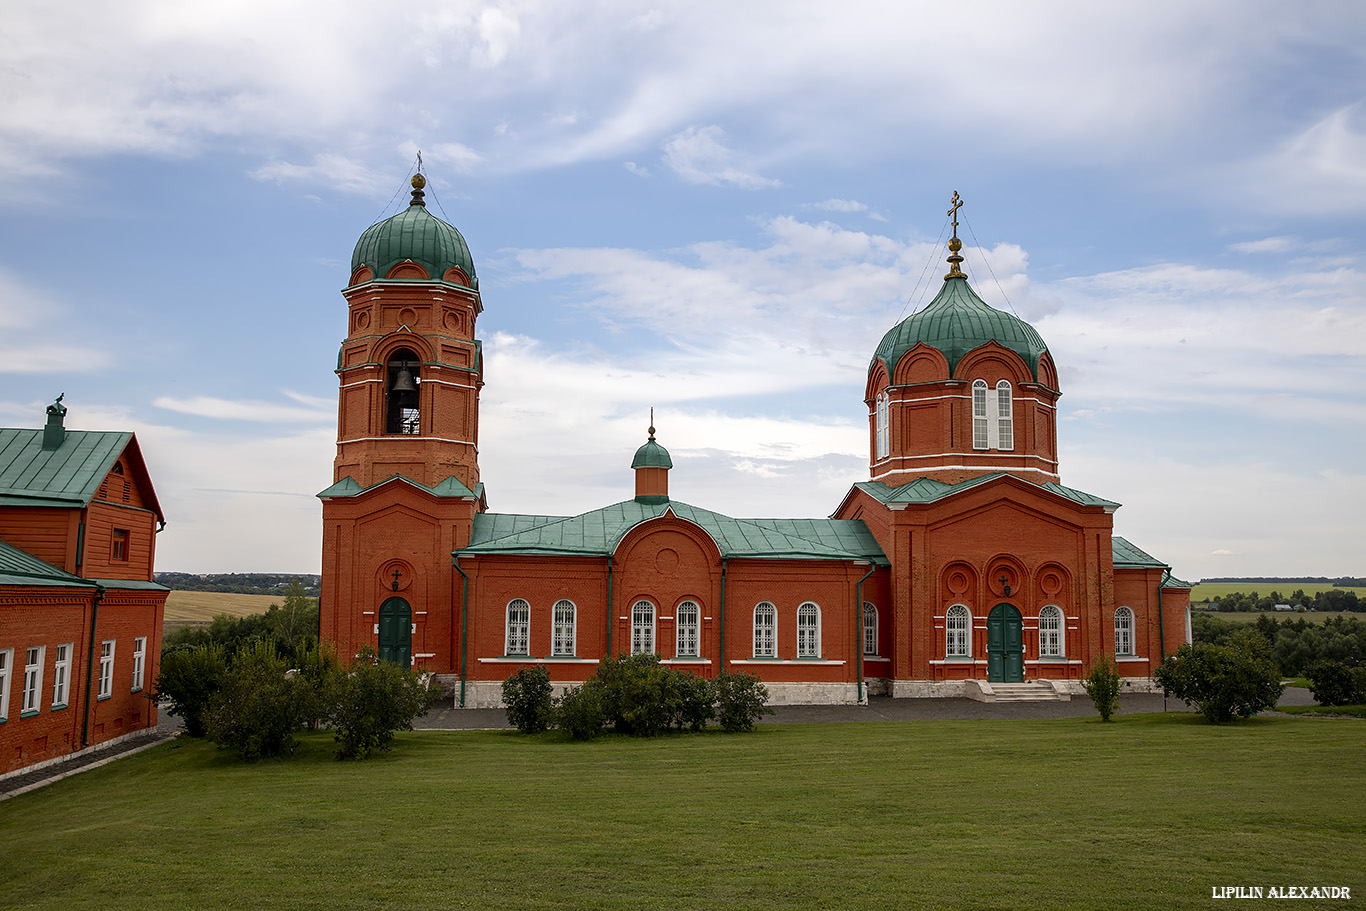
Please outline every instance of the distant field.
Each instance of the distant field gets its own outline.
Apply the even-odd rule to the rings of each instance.
[[[229,614],[236,617],[265,613],[271,604],[283,604],[284,595],[263,595],[172,590],[168,598],[164,618],[168,625],[177,626],[193,623],[206,623],[219,614]]]
[[[1269,595],[1274,589],[1288,600],[1292,592],[1302,588],[1306,594],[1313,595],[1321,591],[1333,590],[1334,586],[1324,584],[1312,585],[1257,583],[1202,583],[1195,584],[1192,590],[1191,601],[1204,601],[1216,596],[1221,598],[1232,593],[1250,594],[1254,590],[1262,596]],[[1354,591],[1360,597],[1366,597],[1366,588],[1358,587],[1343,587],[1343,591]]]
[[[1255,623],[1260,616],[1268,616],[1278,620],[1303,620],[1313,623],[1321,623],[1328,618],[1341,616],[1350,618],[1355,617],[1366,620],[1366,613],[1356,612],[1321,612],[1317,611],[1295,612],[1253,611],[1248,612],[1230,611],[1208,611],[1197,609],[1198,613],[1215,618],[1240,623]]]

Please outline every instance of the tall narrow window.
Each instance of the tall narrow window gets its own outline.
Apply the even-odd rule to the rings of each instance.
[[[632,654],[650,654],[655,652],[655,607],[649,600],[639,600],[632,607]]]
[[[529,655],[529,636],[530,604],[524,599],[514,599],[507,605],[506,614],[505,654],[510,655],[525,656]]]
[[[1062,612],[1057,606],[1049,605],[1041,609],[1039,616],[1039,657],[1060,657],[1064,655],[1064,626]]]
[[[797,621],[798,645],[797,653],[799,658],[818,658],[820,654],[820,619],[819,608],[814,602],[804,602],[798,609]]]
[[[974,381],[972,388],[973,438],[973,448],[979,450],[988,449],[990,444],[990,422],[987,411],[988,401],[988,389],[985,381],[979,379]]]
[[[863,654],[869,656],[874,656],[878,654],[878,615],[877,608],[871,603],[863,602]]]
[[[21,715],[33,714],[40,710],[42,680],[45,651],[45,646],[27,647]]]
[[[1134,618],[1132,610],[1127,607],[1121,607],[1116,610],[1114,619],[1115,631],[1115,651],[1117,655],[1131,656],[1135,654],[1134,647]]]
[[[754,614],[753,652],[755,658],[773,658],[777,656],[776,647],[776,607],[770,602],[761,602],[755,607]]]
[[[576,652],[576,606],[570,601],[562,598],[553,605],[553,631],[552,652],[553,656],[573,656]]]
[[[889,434],[889,393],[883,392],[877,396],[875,417],[876,437],[876,458],[880,459],[888,456],[890,451]]]
[[[946,656],[970,656],[971,614],[966,606],[959,604],[949,606],[946,616]]]
[[[145,659],[146,637],[136,637],[134,641],[133,660],[132,691],[136,692],[143,689],[145,670]]]
[[[113,670],[115,651],[115,640],[106,640],[101,643],[97,699],[108,699],[112,694]]]
[[[688,600],[680,603],[676,610],[676,655],[684,657],[697,657],[699,653],[699,643],[700,609],[696,602]]]
[[[10,682],[12,671],[13,649],[0,650],[0,722],[8,719],[8,713],[10,690]]]
[[[997,419],[996,423],[997,433],[996,448],[1003,450],[1013,450],[1013,417],[1012,392],[1010,382],[1001,379],[996,385]]]
[[[416,435],[420,433],[420,360],[415,353],[403,347],[395,351],[388,361],[386,376],[387,415],[386,432],[393,434]]]
[[[68,701],[70,677],[70,667],[73,644],[69,643],[56,646],[54,658],[54,685],[52,701],[52,708],[66,707]]]
[[[111,547],[111,561],[116,562],[126,562],[128,559],[128,548],[129,534],[128,530],[115,528],[112,532]]]

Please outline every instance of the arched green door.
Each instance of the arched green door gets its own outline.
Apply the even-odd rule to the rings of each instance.
[[[1023,682],[1023,642],[1021,613],[1014,607],[1007,604],[998,604],[989,613],[987,626],[988,636],[988,682]]]
[[[386,600],[382,605],[379,612],[379,626],[378,649],[380,659],[408,667],[411,663],[411,612],[409,604],[403,598],[393,597]]]

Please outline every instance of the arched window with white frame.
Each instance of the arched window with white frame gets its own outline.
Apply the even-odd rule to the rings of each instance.
[[[878,612],[876,606],[868,602],[864,602],[862,607],[863,611],[863,652],[865,656],[878,656]]]
[[[946,656],[955,657],[967,657],[971,655],[971,613],[965,605],[956,604],[949,607],[946,616]]]
[[[1061,609],[1054,605],[1047,605],[1041,609],[1038,620],[1039,630],[1039,657],[1064,657],[1064,620]]]
[[[634,604],[632,610],[632,654],[650,654],[655,652],[655,605],[651,602],[642,598]]]
[[[996,439],[994,443],[994,447],[1001,450],[1013,450],[1013,401],[1011,384],[1003,379],[996,384]]]
[[[699,632],[700,626],[700,608],[696,602],[689,600],[685,600],[678,605],[676,611],[676,655],[682,657],[695,657],[699,656],[700,638]]]
[[[771,602],[760,602],[754,609],[753,655],[757,658],[773,658],[777,657],[776,644],[776,608]]]
[[[514,599],[507,605],[506,614],[505,654],[523,656],[529,655],[530,604],[524,599]]]
[[[990,445],[990,428],[991,422],[988,416],[988,390],[987,383],[979,378],[972,383],[972,404],[973,448],[979,450],[987,450]]]
[[[558,657],[574,656],[576,652],[576,606],[572,601],[561,599],[554,603],[552,614],[553,627],[552,644],[552,655]]]
[[[1134,616],[1132,610],[1126,606],[1122,606],[1116,610],[1114,619],[1115,633],[1115,655],[1130,656],[1135,655],[1134,644]]]
[[[878,394],[876,401],[876,414],[875,418],[876,436],[876,458],[880,459],[885,458],[889,455],[890,448],[889,433],[889,393],[885,391]]]
[[[820,658],[820,614],[819,607],[813,602],[805,602],[799,606],[797,617],[797,658]]]

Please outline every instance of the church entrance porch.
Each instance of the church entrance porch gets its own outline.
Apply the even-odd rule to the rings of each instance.
[[[990,612],[987,623],[988,641],[988,682],[1014,683],[1023,681],[1023,629],[1021,613],[1010,604],[997,604]]]
[[[411,665],[411,611],[408,602],[402,598],[392,597],[383,602],[379,612],[378,635],[378,650],[380,660],[394,663],[406,668]]]

